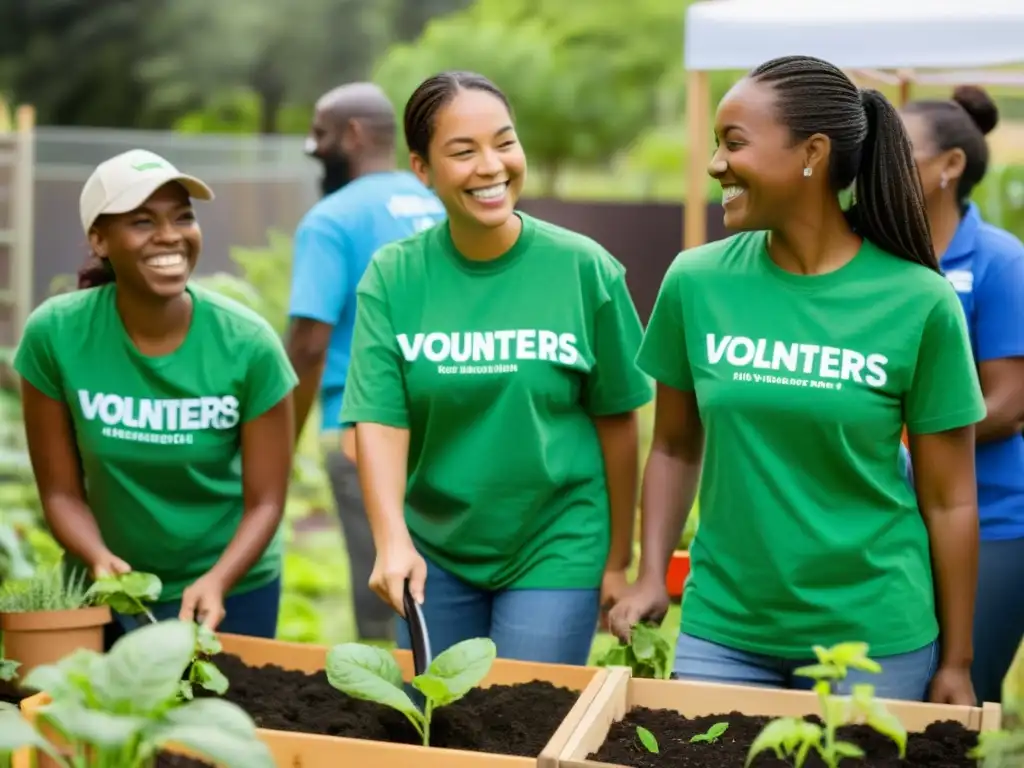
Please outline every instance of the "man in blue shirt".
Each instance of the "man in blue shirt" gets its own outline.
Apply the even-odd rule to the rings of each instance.
[[[323,164],[322,189],[325,196],[305,215],[296,231],[287,350],[300,380],[295,392],[297,440],[316,399],[321,404],[321,429],[326,461],[348,551],[358,634],[364,640],[392,640],[393,611],[367,586],[376,555],[354,463],[341,449],[340,413],[348,366],[356,305],[356,287],[373,254],[382,246],[433,225],[444,218],[443,205],[412,173],[396,170],[396,117],[390,101],[378,87],[369,83],[353,83],[331,90],[317,102],[306,152]]]

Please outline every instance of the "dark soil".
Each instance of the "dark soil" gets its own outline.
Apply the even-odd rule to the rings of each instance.
[[[311,675],[274,666],[249,667],[233,654],[219,654],[211,659],[229,680],[229,688],[224,698],[239,705],[263,728],[412,744],[420,744],[421,740],[409,721],[399,712],[374,703],[353,699],[330,686],[323,670]],[[462,699],[435,712],[432,719],[430,739],[431,746],[536,758],[577,700],[580,692],[539,681],[529,683],[472,690]]]
[[[161,753],[156,760],[154,768],[215,768],[214,764],[201,761],[187,757],[165,753]]]
[[[598,752],[590,755],[588,759],[637,768],[743,768],[750,745],[771,718],[746,716],[738,712],[688,719],[672,711],[634,708],[622,722],[614,723],[607,739]],[[838,729],[839,738],[859,745],[868,756],[863,760],[843,759],[842,768],[976,768],[977,762],[967,758],[966,753],[977,744],[977,736],[957,721],[932,723],[923,733],[909,733],[906,758],[901,760],[894,742],[865,726],[849,726]],[[693,735],[706,733],[717,722],[727,722],[729,727],[716,743],[689,743]],[[752,761],[750,768],[790,768],[790,763],[779,759],[769,750]],[[648,729],[658,741],[659,754],[648,753],[635,733],[637,725]],[[824,764],[813,751],[804,764],[804,768],[825,768]],[[820,723],[820,719],[809,716],[808,720]]]
[[[19,705],[22,700],[32,695],[32,691],[22,691],[14,681],[0,681],[0,702]]]

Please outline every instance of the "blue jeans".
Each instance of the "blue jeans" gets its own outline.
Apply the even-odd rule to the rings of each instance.
[[[980,541],[979,567],[974,620],[974,659],[972,667],[972,677],[977,697],[982,702],[1001,702],[1002,684],[1018,648],[1024,637],[1024,539]]]
[[[216,629],[220,632],[270,639],[276,636],[282,587],[279,577],[265,585],[243,593],[229,595],[224,602],[226,616]],[[145,616],[122,615],[114,612],[112,622],[106,626],[105,643],[107,650],[120,636],[148,623]],[[158,621],[177,618],[180,610],[180,600],[151,604],[150,610]]]
[[[422,609],[434,657],[456,643],[472,638],[488,637],[495,642],[499,658],[557,664],[586,665],[599,620],[600,593],[598,589],[510,589],[493,592],[476,588],[428,561],[428,572]],[[399,648],[411,650],[411,641],[406,621],[398,615],[396,619],[396,638]]]
[[[790,689],[811,689],[815,681],[793,674],[798,667],[816,663],[814,658],[795,660],[741,651],[681,633],[677,642],[672,678],[706,682]],[[916,651],[875,659],[883,668],[877,675],[850,669],[846,679],[834,685],[836,693],[847,695],[854,684],[869,683],[875,687],[875,695],[880,698],[919,701],[926,700],[929,684],[937,668],[939,657],[937,641]]]

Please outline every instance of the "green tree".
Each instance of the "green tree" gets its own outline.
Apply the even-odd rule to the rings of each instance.
[[[374,76],[401,109],[416,85],[428,76],[447,69],[467,69],[484,74],[503,89],[513,105],[520,137],[534,165],[543,170],[547,193],[554,191],[559,171],[567,162],[591,162],[607,159],[630,142],[648,118],[648,100],[643,89],[624,88],[612,61],[596,46],[562,46],[541,20],[529,20],[511,25],[482,19],[475,10],[434,20],[415,43],[393,46],[379,63]]]
[[[346,81],[366,77],[375,56],[384,48],[390,34],[390,4],[351,0],[293,0],[290,4],[272,0],[250,0],[240,3],[199,0],[174,0],[147,32],[154,54],[140,71],[152,89],[151,100],[158,105],[189,103],[206,107],[217,102],[223,103],[225,93],[251,92],[259,100],[259,133],[278,133],[282,111],[290,104],[310,105],[324,90]]]

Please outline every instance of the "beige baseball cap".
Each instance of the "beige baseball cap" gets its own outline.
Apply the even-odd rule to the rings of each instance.
[[[83,187],[80,198],[80,213],[82,225],[86,234],[100,215],[126,213],[138,208],[157,190],[165,184],[176,180],[184,186],[192,198],[207,201],[214,199],[214,193],[204,182],[197,178],[180,172],[176,167],[164,158],[147,150],[133,149],[109,159],[98,165]]]

